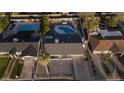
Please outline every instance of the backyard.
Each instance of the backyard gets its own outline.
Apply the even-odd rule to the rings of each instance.
[[[0,56],[0,78],[2,78],[6,69],[7,65],[8,65],[9,61],[10,58],[6,56]]]

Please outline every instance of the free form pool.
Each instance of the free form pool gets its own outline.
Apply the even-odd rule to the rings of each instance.
[[[75,32],[75,28],[74,30],[71,26],[67,25],[58,25],[60,26],[55,26],[55,31],[60,34],[74,34]]]

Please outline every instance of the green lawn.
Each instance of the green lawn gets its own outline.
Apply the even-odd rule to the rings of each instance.
[[[6,69],[9,62],[9,57],[0,57],[0,78],[2,78]]]
[[[21,74],[22,69],[23,65],[22,62],[20,65],[19,60],[17,60],[12,72],[10,78],[12,79],[16,79],[16,76],[20,76]]]

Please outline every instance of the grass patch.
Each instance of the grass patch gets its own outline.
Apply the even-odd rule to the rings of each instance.
[[[2,78],[6,69],[9,62],[9,59],[11,58],[7,57],[0,57],[0,78]]]
[[[19,60],[17,60],[14,67],[10,77],[12,79],[17,79],[16,76],[20,77],[22,71],[23,63],[21,63],[20,65]]]

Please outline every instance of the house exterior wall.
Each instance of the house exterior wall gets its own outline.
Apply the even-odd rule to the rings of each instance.
[[[106,54],[110,53],[111,55],[111,51],[93,51],[93,54]]]
[[[28,62],[26,61],[30,62],[38,60],[37,59],[37,57],[29,56],[25,56],[21,58],[25,61],[23,62]]]
[[[51,56],[64,57],[81,57],[85,55],[81,54],[74,54],[76,55],[72,54],[74,55],[71,54],[67,55],[69,54],[65,55],[59,55],[61,54],[55,55],[56,54],[52,55],[49,56]]]
[[[9,54],[9,52],[0,52],[0,55]]]

